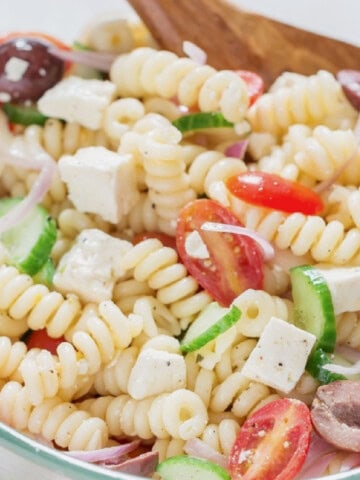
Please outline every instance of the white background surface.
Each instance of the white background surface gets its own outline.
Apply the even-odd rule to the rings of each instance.
[[[17,29],[36,29],[50,33],[53,33],[67,41],[72,41],[83,25],[92,20],[100,13],[122,12],[126,0],[0,0],[1,11],[0,16],[0,31],[5,31]],[[246,8],[252,9],[289,23],[358,44],[360,46],[360,0],[230,0]]]

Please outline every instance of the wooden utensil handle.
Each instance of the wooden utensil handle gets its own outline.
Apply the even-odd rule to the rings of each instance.
[[[360,69],[360,48],[350,44],[290,26],[260,15],[239,9],[222,0],[128,0],[143,19],[161,47],[182,55],[182,41],[187,40],[194,42],[207,52],[209,64],[219,69],[246,69],[253,70],[262,75],[268,86],[283,70],[294,71],[305,74],[311,74],[323,68],[334,73],[340,69]]]

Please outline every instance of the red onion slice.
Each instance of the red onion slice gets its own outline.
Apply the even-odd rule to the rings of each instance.
[[[248,144],[248,140],[244,140],[233,143],[226,148],[225,152],[224,152],[226,156],[238,158],[242,160],[244,158]]]
[[[28,161],[21,157],[6,155],[5,160],[9,163],[16,163],[16,161],[22,161],[28,164],[30,168],[42,169],[39,175],[27,196],[15,207],[10,211],[0,218],[0,234],[10,229],[15,226],[24,219],[25,216],[33,209],[36,204],[40,203],[50,187],[53,175],[56,169],[56,164],[50,156],[41,153],[41,154],[37,156],[35,161]],[[8,161],[12,157],[13,162]]]
[[[345,69],[338,72],[336,76],[338,81],[341,85],[344,92],[347,98],[352,105],[355,109],[360,110],[360,71],[356,70]]]
[[[333,445],[330,444],[314,431],[311,434],[310,446],[306,458],[301,470],[296,478],[298,480],[304,480],[320,477],[328,466],[337,452]]]
[[[219,232],[224,233],[230,233],[242,235],[247,236],[251,238],[258,243],[262,250],[263,256],[264,261],[270,261],[274,256],[275,252],[273,246],[265,239],[255,232],[247,228],[238,226],[219,223],[213,222],[204,222],[201,227],[202,230]]]
[[[155,471],[156,467],[158,463],[158,452],[151,451],[153,452],[147,452],[133,458],[130,458],[118,464],[114,465],[102,465],[108,469],[119,471],[126,473],[143,477],[147,477],[153,475]]]
[[[337,452],[332,452],[322,456],[315,461],[311,466],[304,471],[302,470],[296,478],[299,480],[308,480],[317,478],[323,475],[323,474],[335,456]]]
[[[49,53],[63,60],[88,66],[107,73],[110,71],[111,66],[115,59],[116,59],[117,55],[108,53],[97,52],[91,51],[77,51],[73,50],[67,51],[58,49],[55,47],[49,47]]]
[[[359,466],[360,466],[360,453],[350,453],[344,460],[340,468],[340,472],[343,472],[351,470]]]
[[[324,364],[323,368],[333,373],[336,373],[341,375],[348,376],[360,374],[360,361],[357,361],[356,363],[350,366],[345,366],[333,364]]]
[[[183,44],[183,52],[192,60],[200,65],[205,65],[207,61],[207,55],[205,51],[198,46],[192,42],[188,41],[184,41]]]
[[[208,460],[219,465],[224,468],[228,468],[228,459],[226,455],[221,454],[202,440],[197,438],[194,438],[187,441],[184,447],[184,451],[189,455]]]
[[[141,441],[137,440],[132,442],[112,447],[104,448],[96,450],[88,451],[73,451],[67,452],[66,451],[67,455],[77,458],[77,459],[91,463],[114,464],[118,464],[120,459],[129,453],[133,451],[139,446],[140,442]]]

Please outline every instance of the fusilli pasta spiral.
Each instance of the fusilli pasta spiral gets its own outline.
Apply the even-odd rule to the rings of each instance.
[[[160,241],[156,239],[147,239],[136,245],[126,253],[122,259],[121,266],[125,272],[134,268],[133,274],[136,281],[146,281],[150,287],[157,292],[156,296],[160,302],[170,306],[170,311],[177,318],[189,317],[201,311],[211,300],[210,296],[206,293],[199,290],[199,286],[195,279],[188,275],[186,269],[182,264],[178,263],[177,253],[171,247],[164,247]]]
[[[130,97],[159,96],[165,98],[170,98],[177,96],[180,102],[189,107],[198,105],[201,111],[212,111],[220,110],[229,121],[237,122],[242,120],[248,105],[248,96],[245,84],[234,71],[218,71],[206,65],[203,66],[188,58],[180,58],[171,52],[159,51],[149,48],[138,48],[127,54],[118,57],[113,64],[110,73],[111,80],[115,83],[119,96]]]
[[[340,84],[336,81],[332,74],[326,71],[320,71],[316,74],[305,78],[304,82],[297,82],[290,87],[281,88],[273,93],[266,93],[249,109],[247,117],[254,131],[263,131],[278,135],[283,134],[289,126],[298,123],[313,125],[320,123],[323,119],[330,115],[334,115],[347,101],[342,92]],[[352,115],[352,107],[348,104],[349,114]]]
[[[208,420],[207,409],[198,395],[189,390],[180,389],[168,394],[164,394],[157,397],[153,397],[138,401],[127,395],[121,395],[117,397],[100,397],[96,399],[89,399],[80,403],[80,408],[88,411],[93,415],[106,419],[110,434],[118,436],[125,435],[131,437],[135,435],[143,439],[150,439],[154,436],[160,439],[172,437],[178,439],[186,440],[195,436],[199,436],[204,430]]]
[[[9,425],[21,430],[26,429],[35,434],[40,434],[46,439],[50,441],[55,441],[60,447],[72,450],[92,450],[102,448],[106,445],[108,438],[108,430],[104,421],[99,418],[90,416],[87,412],[77,409],[73,403],[64,402],[59,398],[52,398],[37,406],[32,406],[28,398],[28,393],[26,387],[22,387],[19,383],[12,381],[6,384],[0,392],[0,419]]]

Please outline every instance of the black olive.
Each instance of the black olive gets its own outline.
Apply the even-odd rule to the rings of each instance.
[[[43,94],[47,90],[57,83],[62,78],[64,71],[64,62],[48,52],[51,45],[33,38],[17,38],[4,43],[0,47],[0,100],[5,101],[10,101],[14,103],[22,103],[27,100],[34,101],[38,100]]]

